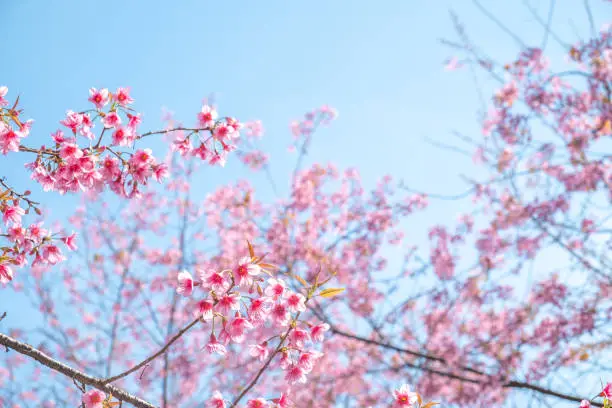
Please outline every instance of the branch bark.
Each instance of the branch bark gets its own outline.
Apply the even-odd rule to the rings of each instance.
[[[113,395],[117,399],[123,402],[129,403],[138,408],[156,408],[156,406],[115,386],[108,384],[104,379],[91,376],[56,360],[30,345],[17,340],[4,334],[0,333],[0,344],[21,354],[29,357],[37,361],[41,364],[74,380]]]

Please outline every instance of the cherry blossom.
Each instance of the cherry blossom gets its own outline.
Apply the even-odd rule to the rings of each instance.
[[[252,399],[247,402],[247,408],[267,408],[270,406],[269,404],[265,399],[261,398],[256,398],[258,399]]]
[[[223,398],[221,393],[218,390],[214,392],[212,397],[208,400],[207,405],[208,408],[226,408],[226,404],[224,399]]]
[[[599,396],[601,396],[607,399],[612,399],[612,382],[608,382],[603,388]]]
[[[414,407],[418,400],[418,397],[416,393],[411,391],[409,385],[405,384],[393,392],[394,399],[395,399],[394,403],[394,407],[401,407],[410,408]]]
[[[193,289],[194,285],[194,281],[192,275],[188,271],[184,270],[179,273],[177,277],[178,281],[176,292],[184,296],[191,296]]]
[[[82,401],[86,408],[105,408],[103,403],[106,397],[105,393],[102,392],[96,389],[93,389],[83,394]]]

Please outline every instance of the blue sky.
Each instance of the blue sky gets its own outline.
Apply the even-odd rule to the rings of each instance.
[[[0,85],[8,85],[10,99],[19,92],[26,116],[37,121],[26,144],[36,146],[47,142],[67,109],[84,109],[89,87],[131,86],[136,108],[145,115],[142,129],[159,129],[162,106],[169,108],[182,122],[192,122],[203,98],[214,92],[221,113],[247,120],[262,119],[266,132],[261,147],[271,155],[273,172],[282,191],[287,191],[288,181],[281,176],[291,170],[296,157],[285,150],[291,139],[288,122],[322,103],[336,107],[341,115],[330,127],[319,132],[310,157],[321,162],[333,161],[340,167],[358,166],[367,186],[385,174],[392,174],[416,189],[453,194],[465,189],[457,174],[476,174],[469,158],[434,147],[425,139],[454,144],[453,129],[476,136],[480,134],[476,113],[480,107],[469,70],[446,73],[442,64],[454,52],[438,43],[439,37],[455,38],[448,12],[451,7],[458,13],[473,41],[490,55],[502,60],[512,60],[519,47],[469,1],[323,1],[293,2],[285,1],[235,2],[189,1],[173,2],[151,1],[44,1],[24,0],[0,2],[2,50],[0,62]],[[541,44],[543,30],[520,2],[481,1],[532,46]],[[553,22],[556,32],[569,43],[588,34],[587,17],[579,1],[557,1]],[[225,169],[202,181],[202,188],[210,190],[227,180],[249,177],[259,189],[259,198],[274,197],[263,175],[253,175],[231,159]],[[0,173],[18,188],[29,184],[22,153],[0,158]],[[453,221],[462,205],[438,202],[427,219],[414,220],[413,231],[421,231],[433,221]],[[34,191],[57,218],[67,215],[77,204],[77,199]],[[6,290],[0,297],[0,308],[15,313],[24,300]],[[591,1],[597,29],[612,16],[612,12],[599,1]],[[549,1],[529,1],[543,17],[548,11]],[[562,63],[558,45],[550,38],[548,48],[554,60]],[[484,81],[485,96],[493,84]]]

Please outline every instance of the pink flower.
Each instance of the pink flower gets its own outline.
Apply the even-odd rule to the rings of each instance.
[[[209,154],[209,150],[206,145],[203,142],[200,146],[192,150],[191,151],[192,156],[200,158],[201,160],[205,160],[207,159]]]
[[[54,265],[66,259],[62,254],[60,249],[54,245],[49,245],[44,247],[43,252],[43,257],[48,264]]]
[[[256,398],[258,399],[252,399],[247,402],[247,408],[268,408],[269,404],[265,399],[261,398]]]
[[[227,125],[229,126],[231,131],[231,135],[230,136],[234,138],[238,138],[239,137],[239,133],[238,132],[243,128],[243,124],[241,123],[236,119],[231,117],[227,117],[226,120]]]
[[[304,346],[305,342],[310,340],[310,336],[308,332],[304,330],[299,328],[296,328],[291,332],[290,337],[292,343],[299,348],[305,347]]]
[[[199,275],[204,287],[209,288],[216,292],[220,293],[225,291],[229,286],[229,284],[222,274],[213,270],[208,271],[200,271]]]
[[[82,401],[86,408],[103,408],[103,402],[107,396],[102,391],[94,389],[87,392],[82,396]]]
[[[277,399],[273,399],[273,401],[276,405],[277,403],[277,408],[288,408],[290,407],[290,403],[288,398],[288,394],[282,393],[280,397]]]
[[[268,285],[265,290],[265,295],[271,297],[275,300],[277,300],[282,297],[286,289],[286,283],[281,279],[276,279],[272,278],[268,280]]]
[[[224,124],[219,124],[214,128],[213,133],[213,134],[216,139],[221,141],[225,139],[229,139],[231,136],[232,131],[233,133],[233,128],[230,127]]]
[[[167,165],[163,164],[154,165],[153,168],[153,177],[157,182],[161,183],[164,179],[168,177],[169,173],[169,171]]]
[[[8,104],[8,100],[7,102],[4,98],[8,92],[8,87],[6,86],[0,86],[0,107],[9,105]]]
[[[286,296],[287,308],[294,313],[306,311],[305,300],[304,296],[298,293],[290,293]]]
[[[286,373],[285,378],[290,384],[294,384],[297,382],[302,383],[306,383],[306,373],[302,368],[297,365],[293,365],[288,368]]]
[[[608,399],[612,399],[612,383],[610,382],[608,382],[603,389],[599,395],[600,396],[602,396]]]
[[[237,146],[233,144],[229,144],[224,142],[225,141],[221,141],[222,146],[225,153],[229,153],[236,150],[237,148]]]
[[[227,352],[226,347],[222,344],[218,342],[215,335],[211,334],[209,343],[206,346],[207,351],[211,354],[215,353],[224,356]]]
[[[26,213],[21,207],[17,206],[9,206],[5,208],[3,216],[3,220],[6,226],[10,222],[14,224],[21,224],[21,217]]]
[[[261,120],[255,120],[257,121],[252,121],[244,124],[244,125],[246,129],[246,135],[249,137],[257,138],[261,138],[264,133],[264,129]]]
[[[64,142],[66,143],[62,143],[61,148],[59,153],[61,158],[69,162],[73,162],[83,157],[83,152],[77,144],[68,142]]]
[[[152,155],[151,149],[147,149],[137,150],[130,160],[130,165],[137,167],[146,167],[154,163],[156,159]]]
[[[129,95],[129,88],[118,88],[114,95],[113,94],[114,98],[120,105],[125,106],[134,102],[134,101]]]
[[[193,277],[188,271],[184,270],[179,273],[177,277],[178,281],[178,285],[176,291],[177,293],[187,297],[191,295],[193,290],[194,284]]]
[[[244,257],[240,259],[237,267],[235,268],[234,272],[236,276],[234,277],[238,280],[238,284],[241,286],[247,287],[252,285],[253,281],[252,277],[260,274],[261,270],[260,266],[252,263],[250,257]]]
[[[104,89],[98,90],[95,88],[90,88],[89,92],[90,96],[88,99],[91,102],[99,109],[106,105],[109,101],[109,94],[108,89]]]
[[[119,127],[112,133],[112,141],[113,145],[128,146],[134,141],[134,137],[130,128],[123,127]]]
[[[17,224],[11,227],[7,228],[7,233],[10,240],[20,245],[23,245],[26,238],[25,232],[27,231],[21,226],[21,225]]]
[[[196,317],[200,317],[204,319],[205,320],[211,320],[213,317],[213,303],[210,301],[206,300],[202,300],[197,303],[197,307],[195,313]]]
[[[81,125],[82,125],[80,130],[79,133],[90,140],[92,141],[95,136],[91,130],[94,126],[88,114],[82,114],[81,118],[82,122]]]
[[[66,237],[62,238],[62,240],[67,247],[71,250],[73,251],[77,249],[76,242],[76,233],[72,233],[72,234]]]
[[[171,146],[171,147],[173,151],[178,151],[181,156],[185,156],[192,150],[192,146],[190,140],[191,139],[178,139],[180,140],[175,140]]]
[[[301,367],[305,371],[303,372],[309,373],[313,369],[315,361],[322,357],[324,355],[316,350],[312,350],[307,352],[302,353],[298,359],[297,365]]]
[[[330,328],[329,324],[323,323],[312,327],[311,332],[311,337],[313,342],[322,342],[324,338],[324,333],[328,331]]]
[[[8,127],[2,122],[0,122],[0,150],[2,154],[6,154],[10,151],[19,151],[20,142],[20,138],[26,137],[22,132],[16,132]]]
[[[214,125],[218,115],[215,109],[206,104],[202,106],[201,112],[197,114],[199,124],[201,127],[212,128]]]
[[[269,315],[272,302],[269,298],[263,297],[261,298],[256,298],[252,299],[251,303],[248,310],[250,319],[254,323],[261,323]]]
[[[222,313],[226,315],[230,313],[230,311],[236,311],[240,310],[240,300],[241,296],[237,293],[230,293],[223,296],[219,299],[218,306]]]
[[[222,155],[217,152],[216,152],[210,157],[209,162],[210,165],[214,165],[218,164],[222,167],[224,167],[226,163],[226,159],[224,155]]]
[[[395,399],[394,403],[394,407],[400,408],[402,407],[406,408],[410,408],[414,406],[418,402],[418,398],[416,392],[411,392],[408,384],[404,384],[397,390],[393,391],[393,395]]]
[[[63,143],[66,139],[65,139],[63,131],[59,130],[58,129],[55,133],[51,134],[52,137],[55,142],[59,144]]]
[[[10,266],[5,263],[0,263],[0,282],[4,285],[8,284],[12,279],[13,277],[13,272]]]
[[[283,370],[287,369],[295,363],[294,359],[292,359],[288,352],[281,352],[281,354],[280,365]]]
[[[134,115],[127,113],[128,120],[128,127],[133,131],[135,131],[136,127],[138,127],[142,121],[141,115],[139,114]]]
[[[132,166],[131,170],[130,168],[130,173],[133,177],[138,183],[145,184],[152,173],[151,168],[147,166]]]
[[[285,304],[276,304],[273,308],[271,312],[272,319],[276,325],[281,326],[287,326],[289,323],[290,315]]]
[[[81,171],[88,174],[95,173],[96,169],[97,156],[91,155],[87,155],[82,157],[81,157],[76,164],[80,168],[80,172]]]
[[[246,319],[242,317],[238,316],[228,325],[227,332],[231,340],[236,343],[243,343],[245,336],[244,334],[245,330],[253,328],[253,325]]]
[[[117,113],[113,111],[114,112],[109,112],[102,120],[102,122],[105,128],[116,128],[121,125],[122,122],[120,117]]]
[[[101,172],[104,178],[108,180],[113,180],[119,177],[121,173],[119,166],[119,162],[117,158],[106,156],[103,161],[101,168]]]
[[[48,232],[47,230],[42,228],[42,223],[38,223],[36,224],[31,224],[28,228],[28,233],[29,237],[35,240],[39,240],[46,236],[47,236]]]
[[[64,120],[60,121],[61,124],[72,130],[72,131],[75,135],[78,127],[80,127],[83,121],[83,115],[79,113],[68,110],[66,113],[66,117]]]
[[[221,394],[218,390],[214,392],[212,397],[207,401],[207,408],[226,408],[226,404]]]
[[[591,407],[591,403],[587,400],[582,400],[580,405],[579,408],[589,408]]]
[[[251,345],[249,346],[250,354],[252,357],[256,357],[261,361],[263,362],[268,356],[269,355],[269,351],[266,343],[261,344],[263,345]]]

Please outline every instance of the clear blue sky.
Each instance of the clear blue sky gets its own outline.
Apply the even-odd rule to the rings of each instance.
[[[288,182],[279,175],[288,173],[295,158],[285,151],[291,139],[287,123],[310,109],[326,103],[338,108],[341,117],[329,128],[320,132],[310,156],[321,162],[334,161],[339,167],[358,166],[367,186],[386,173],[406,180],[413,188],[434,192],[456,193],[464,190],[457,174],[474,172],[469,158],[434,147],[426,142],[426,138],[453,144],[452,130],[479,135],[476,112],[480,106],[469,71],[443,72],[443,61],[454,53],[437,42],[440,37],[454,38],[448,11],[453,6],[476,44],[499,60],[512,60],[518,45],[466,0],[306,1],[68,1],[0,0],[2,47],[0,53],[0,85],[8,85],[11,99],[19,92],[26,115],[36,120],[28,145],[46,144],[67,109],[79,110],[87,106],[88,88],[131,86],[137,109],[145,114],[142,129],[158,129],[162,106],[174,111],[179,120],[192,122],[203,98],[214,92],[221,112],[243,120],[262,119],[266,132],[261,147],[272,155],[272,169],[283,192]],[[520,1],[482,0],[483,4],[532,45],[539,45],[544,32]],[[587,17],[578,0],[558,0],[552,26],[568,42],[588,35]],[[211,190],[221,182],[247,176],[260,188],[260,197],[274,197],[262,175],[253,175],[231,159],[224,170],[202,181],[202,187]],[[23,154],[0,157],[0,175],[8,174],[11,184],[25,187],[29,176],[23,169]],[[427,219],[415,220],[411,228],[419,232],[433,221],[454,220],[458,210],[457,203],[439,203]],[[77,199],[48,194],[41,198],[60,219],[76,207]],[[24,300],[8,291],[0,293],[0,309],[15,313]],[[600,1],[592,1],[597,29],[612,16],[611,10]],[[549,1],[530,0],[543,17],[548,11]],[[553,56],[560,61],[559,48],[551,39],[548,44]]]

